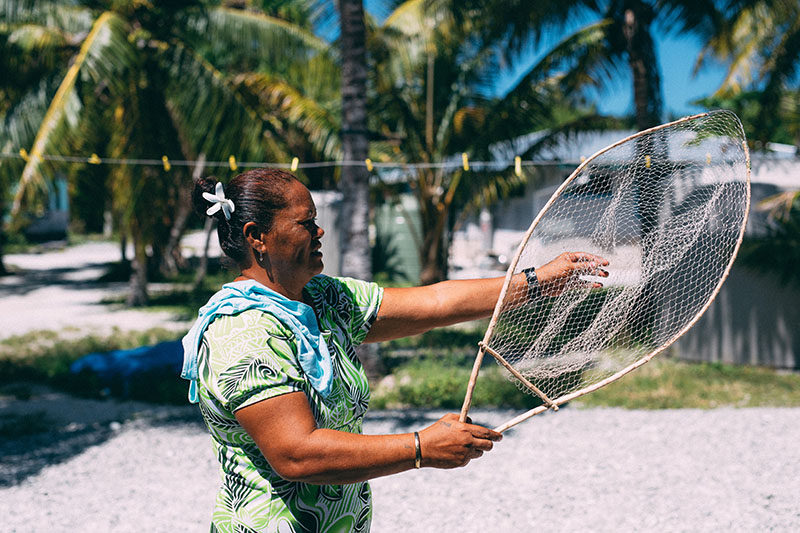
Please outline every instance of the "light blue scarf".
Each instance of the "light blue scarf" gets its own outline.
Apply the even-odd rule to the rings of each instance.
[[[199,311],[198,319],[183,339],[184,359],[181,377],[190,381],[188,398],[191,403],[198,403],[197,387],[198,371],[197,359],[199,347],[206,328],[217,315],[230,316],[253,308],[273,315],[292,331],[298,342],[298,360],[312,387],[325,399],[331,390],[333,376],[332,361],[328,348],[319,329],[317,320],[311,307],[304,303],[291,300],[253,280],[226,283]]]

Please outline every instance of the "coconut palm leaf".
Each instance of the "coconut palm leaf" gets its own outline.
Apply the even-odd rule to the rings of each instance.
[[[338,116],[324,108],[315,99],[306,97],[294,86],[280,79],[269,75],[251,73],[242,75],[236,78],[236,83],[240,91],[247,92],[255,101],[261,117],[270,124],[280,121],[287,125],[281,125],[281,131],[285,131],[287,127],[294,127],[303,132],[306,139],[321,156],[328,159],[337,159],[341,157],[341,147]]]
[[[204,43],[210,43],[208,55],[219,65],[234,65],[241,70],[259,69],[276,73],[286,73],[299,62],[305,62],[316,53],[327,53],[329,45],[310,31],[287,21],[260,13],[225,7],[215,7],[202,12],[188,21],[188,25]],[[199,44],[198,38],[186,38],[187,44]]]
[[[3,64],[19,70],[23,67],[29,67],[33,63],[43,69],[52,69],[56,66],[56,62],[60,57],[59,51],[68,45],[68,39],[64,32],[58,29],[38,25],[27,24],[8,29],[8,32],[0,32],[4,34],[2,42]]]
[[[12,217],[18,214],[24,200],[43,186],[44,182],[42,153],[52,153],[52,148],[64,141],[65,125],[74,127],[78,123],[79,113],[83,106],[75,89],[77,84],[82,81],[98,84],[102,83],[112,85],[117,84],[124,78],[123,73],[133,62],[135,56],[127,39],[127,25],[125,21],[112,12],[104,12],[96,20],[51,102],[35,138],[30,154],[30,159],[24,168],[14,200],[12,210]]]
[[[762,100],[766,107],[766,114],[770,116],[777,106],[780,94],[786,87],[786,83],[796,80],[800,63],[800,6],[795,5],[793,12],[785,13],[791,17],[788,24],[784,24],[785,32],[778,36],[777,42],[764,65],[764,76],[766,80]]]
[[[71,35],[85,34],[89,32],[96,17],[92,14],[91,10],[76,3],[67,3],[59,1],[41,0],[0,0],[0,27],[5,26],[13,28],[23,25],[34,25],[52,29],[57,29]]]
[[[484,45],[499,43],[501,48],[506,51],[506,57],[510,59],[531,41],[535,46],[543,38],[562,27],[569,26],[584,20],[589,15],[601,12],[607,3],[594,0],[541,0],[534,2],[527,0],[503,0],[499,1],[473,0],[429,0],[430,2],[450,11],[458,25],[468,21],[474,25],[474,29]]]
[[[712,97],[725,98],[740,92],[758,78],[762,63],[761,53],[764,42],[770,39],[773,31],[773,22],[769,12],[764,4],[757,4],[742,9],[732,21],[727,21],[720,32],[711,39],[701,51],[695,66],[695,72],[699,71],[710,57],[727,58],[729,62],[725,77]]]
[[[199,153],[205,153],[211,159],[225,160],[232,154],[238,159],[260,159],[266,156],[263,135],[264,127],[255,109],[249,105],[222,73],[192,50],[178,43],[170,45],[159,43],[154,50],[156,61],[165,79],[164,91],[167,96],[167,105],[178,130],[182,132],[189,144]]]
[[[514,91],[526,91],[527,87],[535,86],[544,80],[558,75],[560,85],[565,92],[573,94],[587,87],[598,87],[617,78],[624,69],[624,59],[619,50],[614,50],[609,44],[609,32],[614,28],[614,21],[607,18],[599,20],[581,28],[565,38],[555,46],[523,77],[510,94],[515,95]]]
[[[22,149],[31,145],[35,137],[47,109],[54,83],[49,80],[42,80],[36,89],[28,91],[22,98],[9,108],[7,112],[2,116],[2,127],[0,127],[0,150],[4,153],[15,153]]]

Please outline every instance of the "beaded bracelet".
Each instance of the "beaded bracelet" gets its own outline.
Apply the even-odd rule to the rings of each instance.
[[[421,467],[421,449],[419,433],[415,431],[414,433],[415,447],[415,468],[418,469]]]

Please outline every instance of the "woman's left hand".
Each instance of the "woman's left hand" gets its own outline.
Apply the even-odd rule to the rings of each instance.
[[[604,277],[608,277],[609,273],[601,267],[607,266],[610,262],[602,257],[587,252],[564,252],[548,263],[535,270],[540,289],[542,295],[551,296],[559,296],[568,285],[572,288],[577,287],[600,288],[603,284],[596,281],[579,280],[579,276],[584,275]]]

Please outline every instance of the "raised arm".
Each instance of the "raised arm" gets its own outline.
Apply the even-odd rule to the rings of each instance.
[[[415,468],[415,441],[413,433],[390,435],[363,435],[317,428],[305,394],[301,392],[293,392],[256,403],[235,411],[235,417],[253,439],[273,469],[286,480],[318,484],[338,484],[358,482]],[[492,448],[493,442],[503,438],[500,434],[484,427],[459,422],[456,414],[449,414],[419,433],[422,461],[421,466],[452,468],[463,466]]]
[[[408,288],[387,288],[376,320],[366,338],[366,342],[379,342],[419,334],[434,328],[491,316],[504,282],[503,277],[485,279],[463,280],[450,280],[427,286]],[[536,269],[536,276],[542,295],[555,296],[564,290],[568,281],[580,275],[607,277],[609,273],[600,267],[608,265],[608,261],[597,255],[581,252],[568,252],[560,255],[552,261]],[[524,274],[518,274],[511,283],[527,285],[528,281]],[[601,287],[602,283],[586,280],[585,285],[596,288]]]

